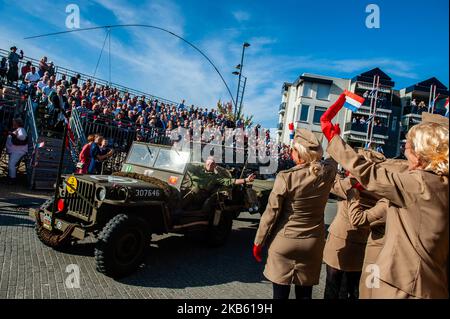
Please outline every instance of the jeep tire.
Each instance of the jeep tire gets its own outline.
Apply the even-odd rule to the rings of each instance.
[[[42,204],[40,208],[36,213],[35,231],[38,238],[43,244],[56,250],[64,250],[71,246],[72,238],[69,236],[62,238],[63,233],[55,228],[51,231],[45,228],[42,224],[39,219],[39,213],[45,209],[51,210],[54,202],[54,196]]]
[[[99,234],[95,250],[96,267],[99,272],[111,277],[116,278],[123,277],[135,271],[143,261],[148,247],[149,247],[151,238],[147,222],[143,219],[132,215],[119,214],[110,219]]]

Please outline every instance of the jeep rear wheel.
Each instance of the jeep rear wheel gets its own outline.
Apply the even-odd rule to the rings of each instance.
[[[127,275],[136,270],[143,261],[145,256],[145,252],[150,243],[151,236],[149,233],[149,228],[146,221],[140,218],[131,215],[119,214],[114,217],[108,222],[99,235],[95,250],[95,258],[98,271],[108,276],[115,278],[119,278]]]
[[[211,220],[207,233],[207,239],[208,243],[212,246],[220,246],[225,244],[232,230],[233,221],[233,217],[231,213],[222,212],[218,225],[214,226]]]

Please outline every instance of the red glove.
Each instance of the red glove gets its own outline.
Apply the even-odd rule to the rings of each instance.
[[[343,106],[345,102],[345,95],[343,92],[336,101],[337,102],[333,103],[321,117],[320,119],[322,131],[329,142],[336,135],[340,135],[340,129],[338,124],[334,125],[330,122],[336,115]]]
[[[333,125],[332,123],[328,121],[323,121],[325,122],[321,122],[321,125],[322,131],[324,135],[327,139],[330,142],[335,135],[340,135],[341,131],[339,125],[340,124],[337,124]]]
[[[353,186],[352,184],[352,188],[354,188],[358,190],[359,191],[363,191],[366,189],[358,182],[356,182]]]
[[[333,119],[343,106],[345,102],[345,95],[343,92],[336,101],[336,102],[329,107],[324,113],[321,117],[320,120],[321,122],[326,121],[332,122],[330,121]]]
[[[262,246],[260,245],[255,245],[254,243],[253,250],[253,254],[254,258],[258,261],[256,262],[261,262],[262,260],[262,255],[261,257],[262,250]]]

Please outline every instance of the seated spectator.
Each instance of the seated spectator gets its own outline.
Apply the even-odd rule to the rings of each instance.
[[[55,75],[55,67],[53,61],[50,61],[48,65],[48,70],[49,76]]]
[[[13,120],[13,131],[8,133],[8,137],[6,143],[6,149],[9,156],[8,169],[10,182],[15,183],[16,179],[17,165],[21,158],[27,154],[28,150],[28,140],[26,131],[23,126],[23,121],[19,118]]]
[[[20,79],[23,81],[27,73],[31,72],[31,69],[32,65],[31,61],[27,61],[25,65],[21,68],[21,74]]]
[[[33,65],[31,68],[31,71],[26,74],[23,82],[23,86],[21,86],[21,91],[25,91],[29,94],[32,94],[34,89],[35,89],[35,85],[36,85],[40,78],[39,74],[36,71],[36,69]]]
[[[44,78],[43,76],[42,79],[38,82],[36,87],[38,92],[41,93],[43,93],[43,90],[48,84],[49,77],[45,75],[44,74]]]
[[[47,57],[45,56],[43,56],[40,61],[39,64],[39,72],[38,70],[39,77],[43,77],[45,72],[48,71],[49,67],[47,63]]]
[[[60,79],[61,83],[60,84],[64,86],[66,88],[68,88],[70,86],[68,80],[67,82],[66,76],[64,73],[61,77],[61,81]]]
[[[70,81],[70,85],[78,85],[78,82],[81,77],[81,76],[82,75],[78,74],[75,76],[71,77]]]

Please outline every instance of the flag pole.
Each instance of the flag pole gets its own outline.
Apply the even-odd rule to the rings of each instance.
[[[428,112],[430,112],[432,106],[431,102],[432,100],[433,84],[430,85],[429,99],[428,108]]]
[[[437,88],[435,84],[433,87],[433,97],[432,112],[430,113],[434,114],[436,99],[436,90]]]

